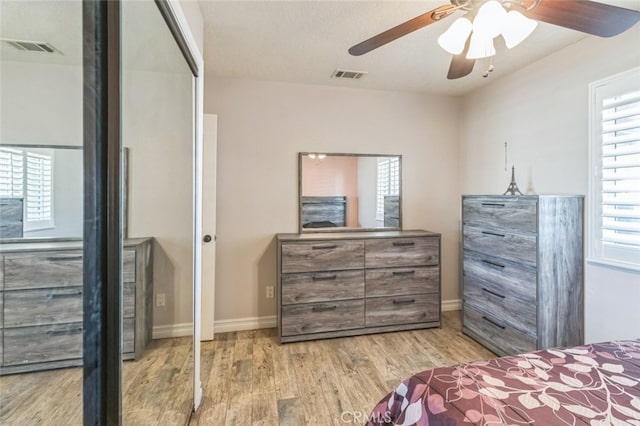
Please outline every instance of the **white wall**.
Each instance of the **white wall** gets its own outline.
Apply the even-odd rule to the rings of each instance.
[[[405,229],[421,228],[443,233],[443,300],[456,299],[458,295],[458,222],[451,212],[459,210],[458,163],[458,101],[454,98],[402,93],[217,78],[208,75],[205,93],[205,113],[218,114],[218,177],[217,224],[216,321],[276,315],[275,299],[265,299],[265,287],[276,283],[276,255],[274,235],[281,232],[298,232],[297,153],[303,151],[399,154],[403,156],[403,205]]]
[[[129,147],[129,237],[154,237],[154,295],[165,293],[166,303],[164,307],[154,307],[153,316],[154,326],[192,323],[192,266],[193,262],[192,243],[193,222],[192,189],[192,109],[191,74],[185,67],[185,74],[126,70],[123,74],[122,127],[123,145]]]
[[[82,146],[82,121],[77,119],[82,116],[82,71],[78,66],[2,61],[0,65],[0,86],[2,93],[0,113],[0,144]],[[82,150],[77,150],[55,151],[53,185],[54,228],[30,231],[25,231],[24,236],[32,238],[56,236],[75,237],[82,237],[83,196],[82,179]]]
[[[611,39],[589,37],[464,97],[460,144],[461,189],[463,194],[503,193],[509,184],[511,164],[516,166],[516,179],[520,188],[539,193],[569,193],[586,194],[588,181],[587,153],[588,149],[588,83],[640,65],[640,50],[635,47],[640,39],[640,25],[622,35]],[[640,274],[622,272],[593,265],[586,267],[586,340],[590,342],[622,338],[636,338],[640,336]],[[504,141],[508,142],[508,171],[504,170]]]

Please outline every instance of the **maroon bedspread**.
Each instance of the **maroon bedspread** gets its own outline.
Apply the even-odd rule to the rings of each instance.
[[[589,425],[593,426],[616,425],[640,425],[640,340],[601,343],[563,349],[552,349],[424,371],[402,382],[397,389],[379,402],[369,417],[369,425],[451,425],[464,424],[487,425]]]

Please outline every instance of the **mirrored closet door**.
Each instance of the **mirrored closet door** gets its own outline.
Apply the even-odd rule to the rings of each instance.
[[[152,1],[124,1],[121,10],[122,53],[121,82],[121,128],[122,144],[127,150],[128,186],[127,231],[124,254],[135,258],[135,275],[124,270],[123,305],[123,335],[133,346],[123,346],[122,385],[123,425],[158,424],[162,425],[185,424],[193,407],[193,266],[194,194],[193,190],[194,136],[194,77],[156,3]]]
[[[17,1],[1,0],[0,5],[0,220],[0,319],[0,424],[15,425],[51,424],[82,425],[83,369],[83,132],[82,3],[78,1]]]

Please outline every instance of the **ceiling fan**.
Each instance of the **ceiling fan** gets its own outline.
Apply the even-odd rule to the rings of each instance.
[[[510,49],[522,41],[535,29],[538,20],[574,30],[603,37],[615,36],[629,29],[640,20],[640,12],[633,10],[588,0],[450,0],[450,4],[445,4],[394,27],[353,46],[348,50],[351,55],[360,56],[412,32],[448,17],[458,10],[466,11],[465,15],[453,22],[450,28],[438,38],[441,47],[453,55],[447,78],[456,79],[470,74],[477,59],[491,56],[495,54],[493,39],[501,34]]]

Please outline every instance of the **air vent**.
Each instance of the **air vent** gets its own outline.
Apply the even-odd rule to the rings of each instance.
[[[350,79],[360,79],[367,74],[367,72],[361,71],[348,70],[340,69],[336,69],[333,73],[331,77],[333,78]]]
[[[41,53],[54,53],[63,54],[61,52],[49,43],[45,42],[32,41],[18,40],[4,39],[0,39],[4,42],[18,50],[23,51]]]

